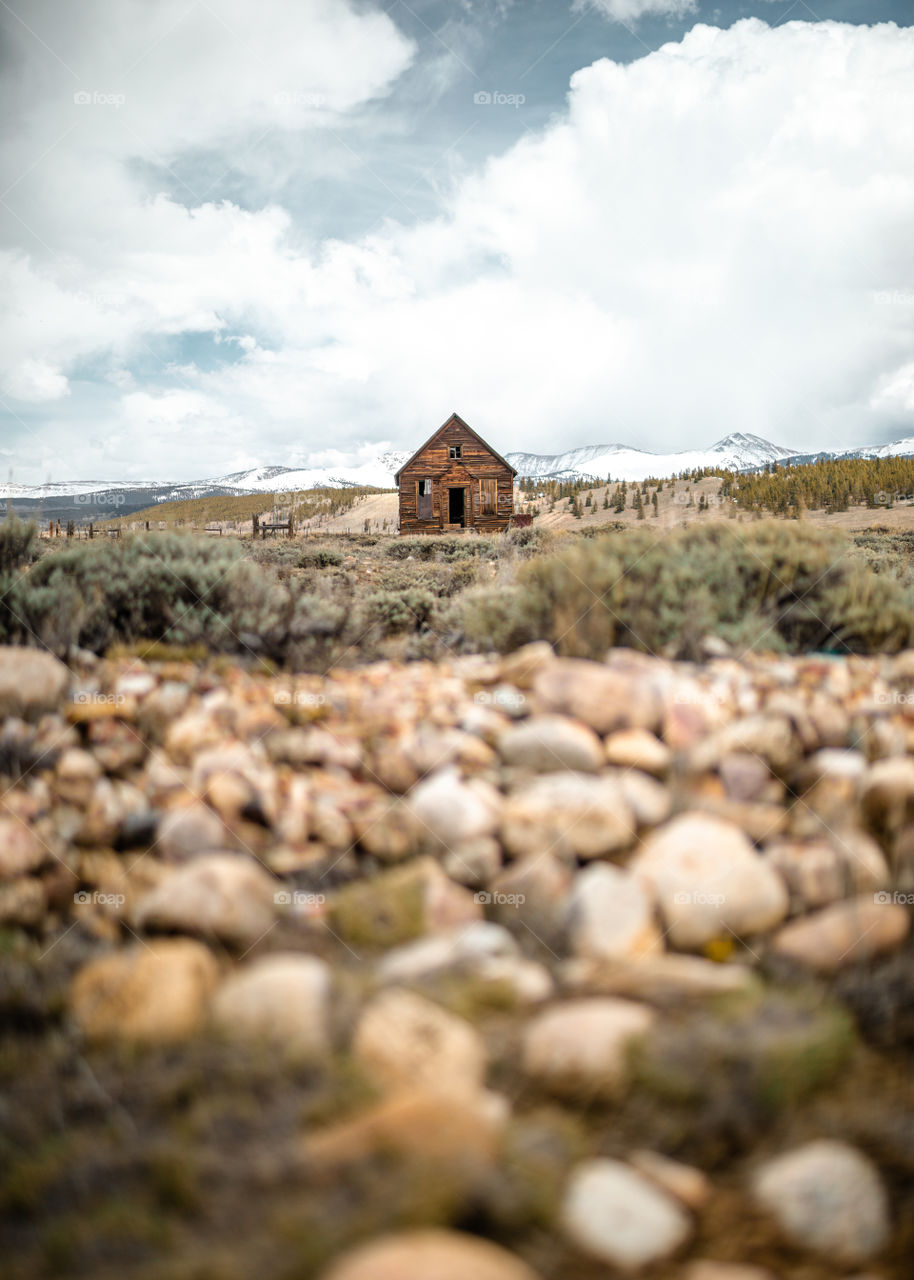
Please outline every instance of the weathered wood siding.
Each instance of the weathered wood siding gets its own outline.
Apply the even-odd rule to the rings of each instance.
[[[475,528],[481,532],[494,532],[506,529],[513,512],[513,472],[458,420],[451,419],[402,470],[399,477],[399,525],[402,533],[438,532],[460,527]],[[465,526],[449,524],[449,491],[450,487],[465,487]],[[479,481],[483,478],[495,478],[497,491],[495,514],[482,514]],[[418,481],[423,479],[432,479],[431,517],[419,518],[417,505]],[[461,446],[460,459],[451,459],[448,452],[452,446]]]

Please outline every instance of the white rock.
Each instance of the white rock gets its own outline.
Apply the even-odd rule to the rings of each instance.
[[[599,857],[628,848],[635,839],[636,820],[619,784],[614,779],[570,773],[546,774],[520,787],[509,796],[502,815],[502,839],[509,852],[516,857],[551,851],[568,856],[586,859]]]
[[[719,935],[735,934],[738,938],[770,929],[782,921],[788,909],[788,894],[783,879],[758,855],[742,831],[731,822],[695,812],[682,815],[650,835],[629,867],[632,873],[640,877],[653,888],[674,947],[696,950]]]
[[[778,1221],[782,1229],[796,1243],[840,1262],[859,1262],[873,1257],[887,1244],[890,1233],[887,1198],[877,1170],[859,1151],[842,1142],[819,1139],[766,1163],[757,1171],[752,1184],[755,1197]]]
[[[136,923],[142,927],[174,930],[217,937],[229,943],[250,947],[267,934],[274,924],[277,914],[275,895],[277,882],[258,864],[246,856],[227,854],[205,854],[175,871],[140,900],[135,913]]]
[[[498,739],[496,745],[500,756],[506,764],[543,773],[565,769],[591,773],[595,772],[603,765],[603,749],[599,737],[584,724],[562,716],[552,715],[537,715],[507,729]]]
[[[654,1012],[644,1005],[608,998],[594,998],[564,1002],[546,1009],[532,1020],[525,1029],[522,1047],[522,1065],[526,1074],[550,1091],[567,1098],[618,1098],[624,1093],[629,1081],[629,1055],[634,1044],[646,1035],[654,1019]]]
[[[493,835],[497,827],[502,798],[495,788],[479,780],[464,782],[456,769],[448,767],[440,770],[414,787],[408,797],[409,808],[419,824],[421,838],[430,839],[446,849],[451,849],[464,843]]]
[[[575,877],[570,897],[568,931],[572,949],[577,956],[612,959],[639,958],[658,954],[662,949],[662,940],[654,920],[651,897],[642,883],[628,872],[607,863],[595,863],[579,872]]]
[[[669,1256],[688,1239],[692,1231],[691,1220],[677,1202],[627,1165],[609,1159],[595,1159],[580,1164],[572,1173],[561,1210],[563,1228],[570,1241],[583,1252],[611,1266],[626,1270],[636,1270]]]

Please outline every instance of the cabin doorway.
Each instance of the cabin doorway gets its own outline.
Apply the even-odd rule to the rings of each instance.
[[[466,489],[462,487],[453,487],[449,489],[448,508],[448,524],[465,527],[465,521]]]

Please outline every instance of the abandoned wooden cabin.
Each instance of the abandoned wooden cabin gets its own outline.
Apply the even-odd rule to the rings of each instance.
[[[473,529],[482,532],[502,531],[508,527],[513,511],[513,482],[517,471],[455,413],[424,443],[396,474],[395,481],[399,490],[399,528],[402,533],[440,532]]]

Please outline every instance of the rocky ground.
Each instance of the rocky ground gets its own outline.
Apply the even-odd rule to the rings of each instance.
[[[0,648],[0,1020],[0,1254],[9,1277],[59,1276],[385,1280],[585,1280],[632,1274],[677,1280],[909,1280],[914,1249],[914,1113],[910,1105],[914,1002],[910,917],[914,884],[914,652],[879,658],[729,656],[720,644],[696,667],[615,649],[603,663],[561,658],[539,643],[500,659],[466,657],[445,665],[384,663],[317,676],[272,675],[232,663],[74,657],[69,668],[39,651]]]

